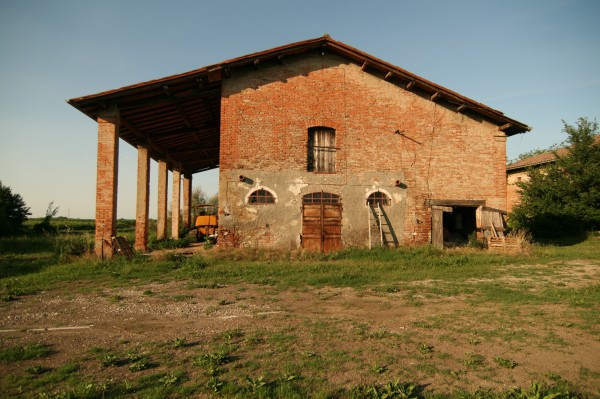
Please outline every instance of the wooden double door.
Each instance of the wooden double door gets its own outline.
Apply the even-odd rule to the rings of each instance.
[[[341,237],[342,215],[342,205],[337,195],[325,193],[313,193],[307,195],[303,198],[302,215],[302,245],[304,249],[325,252],[335,251],[342,247]]]

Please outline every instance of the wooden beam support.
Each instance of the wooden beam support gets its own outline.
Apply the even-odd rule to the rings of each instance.
[[[458,111],[459,113],[464,111],[469,107],[465,104],[461,104],[457,109],[457,113]]]
[[[126,127],[130,131],[136,135],[140,140],[142,144],[146,145],[151,149],[153,153],[157,154],[159,158],[162,158],[169,162],[172,165],[182,170],[183,170],[181,162],[176,161],[170,157],[167,152],[162,150],[152,142],[150,138],[145,134],[134,126],[131,122],[121,117],[120,121],[122,126]]]
[[[385,80],[389,80],[392,76],[393,78],[393,72],[389,71],[388,71],[384,78]]]
[[[415,86],[416,82],[413,80],[409,82],[408,82],[406,86],[406,90],[410,90]]]
[[[258,58],[253,61],[253,66],[255,70],[257,70],[260,63],[260,61]]]
[[[368,66],[368,62],[366,61],[364,61],[361,67],[361,70],[364,71],[366,70]]]
[[[185,101],[210,97],[220,95],[221,88],[218,87],[213,89],[198,91],[192,94],[179,96],[173,95],[170,97],[160,97],[141,100],[127,101],[118,102],[117,105],[120,110],[125,110],[165,104],[182,102]]]
[[[181,118],[188,128],[192,128],[193,127],[190,121],[185,112],[179,103],[174,103],[174,105],[178,111],[179,114]],[[163,88],[164,91],[167,96],[170,97],[172,96],[171,92],[167,84]]]
[[[512,124],[511,123],[507,123],[503,125],[498,128],[499,131],[504,131],[512,127]]]
[[[436,92],[430,97],[431,101],[435,101],[440,99],[442,95],[441,96],[440,92]]]

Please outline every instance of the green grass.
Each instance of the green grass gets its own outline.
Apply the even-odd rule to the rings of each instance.
[[[208,282],[216,286],[224,284],[251,283],[284,288],[305,286],[320,287],[352,287],[356,288],[381,287],[387,293],[390,281],[396,282],[394,290],[401,289],[402,284],[425,280],[439,280],[440,284],[429,287],[430,294],[450,296],[479,290],[478,300],[490,300],[508,303],[534,303],[547,300],[561,302],[566,299],[581,307],[595,302],[600,294],[600,285],[574,290],[564,287],[548,287],[542,292],[534,292],[493,282],[496,278],[509,276],[513,273],[521,275],[535,275],[535,270],[545,273],[557,273],[569,266],[564,263],[572,258],[600,261],[600,246],[596,237],[570,247],[534,246],[533,254],[526,256],[503,255],[474,250],[452,251],[439,251],[430,247],[406,248],[395,250],[381,250],[347,249],[331,254],[307,254],[294,256],[290,254],[264,251],[249,251],[243,256],[236,252],[223,252],[209,258],[198,256],[182,259],[151,260],[140,256],[129,262],[119,258],[109,261],[99,261],[91,257],[62,262],[53,258],[52,238],[38,237],[29,239],[20,238],[0,239],[0,291],[4,296],[17,295],[55,288],[62,283],[76,281],[83,286],[100,282],[109,282],[113,285],[145,284],[151,282],[164,282],[183,279],[201,284]],[[473,289],[463,283],[470,279],[487,279],[490,283],[480,283]],[[550,265],[551,267],[540,268],[536,265]],[[511,269],[515,265],[530,266]]]
[[[597,307],[600,302],[600,284],[589,279],[573,287],[573,279],[563,278],[573,271],[571,260],[585,261],[589,270],[600,265],[600,241],[596,236],[572,246],[534,245],[531,255],[501,255],[472,249],[440,251],[427,247],[380,250],[348,249],[331,254],[307,254],[254,250],[217,252],[211,255],[187,257],[173,256],[157,261],[139,255],[132,260],[99,261],[92,257],[56,257],[56,237],[0,238],[0,298],[11,302],[40,291],[66,290],[70,293],[96,293],[99,287],[141,287],[144,300],[193,303],[204,299],[203,292],[167,294],[160,287],[148,289],[147,284],[178,281],[190,290],[209,290],[211,311],[229,310],[246,305],[246,297],[259,296],[274,308],[282,294],[314,295],[316,307],[342,303],[343,293],[330,287],[348,288],[377,302],[376,309],[387,311],[415,311],[415,317],[399,328],[358,319],[289,316],[289,324],[267,326],[257,317],[257,325],[231,325],[211,336],[172,337],[153,343],[130,344],[118,341],[106,348],[90,347],[64,365],[50,367],[52,348],[43,344],[24,344],[0,349],[0,360],[12,369],[0,379],[0,386],[14,396],[43,397],[133,397],[180,398],[198,395],[232,398],[313,398],[430,397],[525,397],[563,389],[539,385],[514,391],[454,391],[443,395],[398,381],[423,378],[448,379],[457,383],[477,378],[492,380],[495,373],[518,373],[527,367],[525,360],[521,368],[511,357],[522,359],[518,352],[524,346],[569,350],[573,336],[582,333],[600,336]],[[323,369],[355,375],[356,386],[336,386],[328,381]],[[106,293],[103,299],[127,305],[132,299],[117,292]],[[454,300],[461,306],[436,313],[429,305]],[[580,368],[579,377],[590,382],[600,378],[595,370]],[[457,354],[447,347],[455,340],[467,348]],[[516,352],[487,351],[492,342]],[[560,305],[561,313],[552,312],[552,305]],[[0,306],[15,306],[7,302]]]
[[[53,352],[51,347],[42,343],[34,343],[22,346],[13,346],[0,350],[0,361],[7,363],[13,363],[28,360],[44,358],[50,356]]]

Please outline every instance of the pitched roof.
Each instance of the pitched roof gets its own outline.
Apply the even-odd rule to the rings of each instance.
[[[506,116],[501,112],[338,41],[326,35],[321,37],[298,42],[247,55],[179,74],[68,100],[67,102],[96,121],[100,112],[109,105],[114,104],[121,110],[121,124],[120,137],[134,146],[144,143],[150,143],[151,157],[165,159],[192,173],[218,166],[218,156],[220,113],[220,99],[221,81],[230,76],[235,69],[273,62],[282,63],[285,57],[315,51],[322,53],[334,53],[362,66],[363,70],[446,106],[456,111],[492,122],[508,136],[529,131],[530,126]],[[199,160],[192,146],[198,147],[208,155],[206,161]]]
[[[556,160],[556,154],[552,151],[542,153],[538,154],[525,158],[513,163],[507,165],[507,171],[511,170],[522,169],[526,168],[531,166],[540,165],[553,162]],[[567,154],[567,149],[562,148],[555,151],[559,156],[563,156]]]
[[[556,156],[561,157],[568,155],[569,151],[567,147],[557,149],[556,151],[548,151],[525,158],[511,164],[507,165],[506,170],[509,171],[515,171],[520,169],[524,169],[532,166],[536,166],[554,162],[556,160]],[[596,143],[600,144],[600,135],[597,135],[594,139]]]

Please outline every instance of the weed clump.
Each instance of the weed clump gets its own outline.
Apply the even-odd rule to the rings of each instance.
[[[60,236],[56,238],[54,249],[54,257],[59,262],[64,262],[69,260],[74,257],[77,257],[91,253],[93,244],[87,235],[79,235],[77,236]]]
[[[26,360],[38,359],[47,357],[54,353],[51,347],[42,343],[36,343],[22,346],[15,346],[9,347],[0,351],[0,361],[7,363],[11,363]]]

